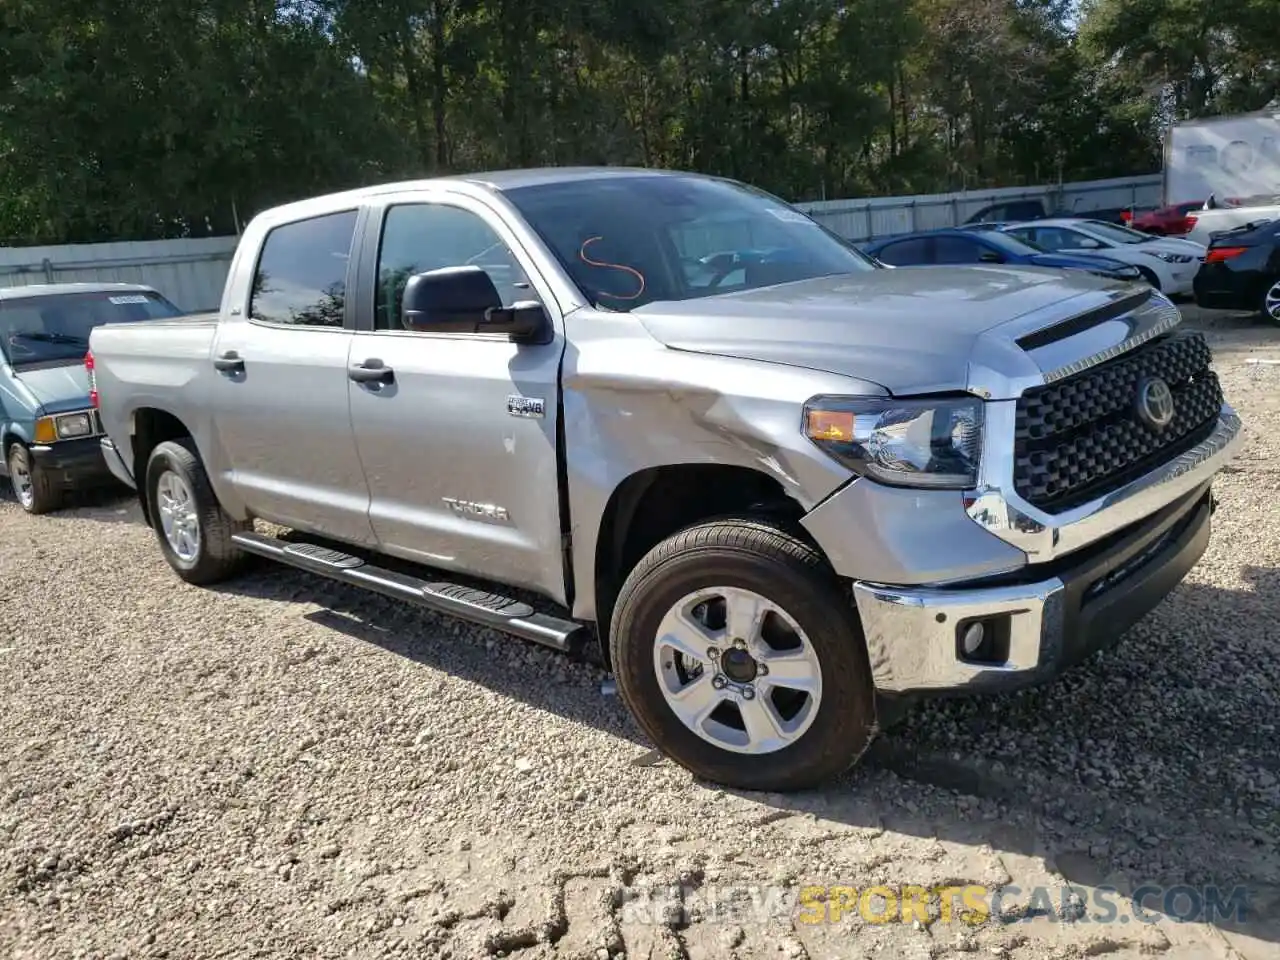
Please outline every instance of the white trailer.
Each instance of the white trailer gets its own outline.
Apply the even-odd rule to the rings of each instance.
[[[1181,122],[1167,129],[1164,146],[1164,171],[1163,198],[1165,206],[1205,200],[1212,194],[1219,200],[1280,194],[1280,110],[1266,110],[1251,113]]]

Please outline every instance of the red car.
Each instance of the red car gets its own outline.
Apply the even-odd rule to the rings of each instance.
[[[1128,225],[1133,229],[1154,235],[1165,236],[1183,236],[1191,231],[1196,221],[1194,212],[1203,208],[1204,200],[1192,202],[1188,201],[1154,210],[1132,218]]]

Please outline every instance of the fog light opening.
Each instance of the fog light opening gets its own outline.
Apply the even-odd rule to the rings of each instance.
[[[957,659],[965,662],[984,665],[1000,665],[1007,662],[1010,650],[1010,615],[1001,615],[993,617],[964,619],[958,622],[955,629]]]
[[[962,650],[965,656],[972,657],[978,655],[985,637],[985,628],[982,622],[969,624],[962,638]]]

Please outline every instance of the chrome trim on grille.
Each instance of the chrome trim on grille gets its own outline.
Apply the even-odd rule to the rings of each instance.
[[[1118,357],[1150,341],[1171,331],[1181,323],[1183,317],[1177,307],[1167,300],[1167,310],[1161,305],[1162,310],[1165,314],[1157,323],[1143,331],[1109,348],[1070,364],[1062,366],[1043,375],[1045,385],[1079,374],[1093,367]]]
[[[1059,302],[995,327],[981,338],[970,361],[966,389],[970,393],[988,400],[1013,400],[1029,390],[1075,375],[1120,356],[1176,328],[1183,318],[1177,306],[1159,291],[1152,290],[1146,302],[1121,318],[1093,326],[1043,347],[1025,351],[1016,344],[1019,339],[1070,321],[1133,295],[1133,283]],[[1117,323],[1127,324],[1128,331],[1116,330]],[[1125,333],[1124,339],[1117,342],[1114,338]],[[1060,362],[1083,354],[1083,358]]]
[[[1079,507],[1053,515],[1034,507],[1015,492],[1014,481],[1016,400],[985,404],[984,458],[977,488],[963,495],[968,516],[996,536],[1026,553],[1030,562],[1044,562],[1071,553],[1152,514],[1207,481],[1233,458],[1243,440],[1239,415],[1224,401],[1214,431],[1202,442],[1129,484]]]

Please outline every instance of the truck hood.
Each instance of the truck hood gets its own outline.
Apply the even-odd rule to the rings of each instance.
[[[85,408],[88,404],[89,387],[87,372],[82,363],[76,362],[54,365],[37,365],[26,368],[19,367],[15,369],[16,378],[46,413],[57,413],[65,410]]]
[[[879,269],[863,274],[834,276],[679,302],[654,302],[632,311],[652,337],[672,349],[794,365],[876,383],[892,394],[901,395],[964,390],[969,387],[974,362],[1008,377],[1035,375],[1039,370],[1032,358],[1014,345],[1013,338],[1109,304],[1132,289],[1085,272],[996,265],[895,270]],[[1013,323],[1031,314],[1038,323]],[[1017,329],[1003,334],[998,328],[1007,323]]]

